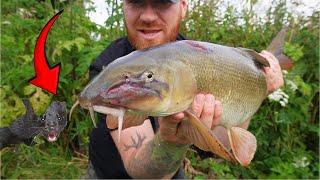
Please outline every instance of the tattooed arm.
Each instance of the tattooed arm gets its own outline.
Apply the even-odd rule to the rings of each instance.
[[[187,151],[188,145],[179,144],[171,142],[164,141],[158,132],[155,136],[153,133],[153,130],[150,121],[145,121],[143,125],[135,127],[128,128],[123,130],[120,144],[117,141],[117,131],[113,131],[111,134],[117,146],[123,160],[126,169],[129,175],[134,178],[171,178],[182,164],[182,160],[184,159],[185,152]]]
[[[184,158],[185,152],[187,151],[188,145],[184,145],[172,143],[167,142],[162,139],[159,134],[156,134],[153,140],[147,142],[143,149],[137,152],[133,158],[128,164],[128,172],[135,177],[140,178],[161,178],[165,177],[168,178],[172,177],[181,165]],[[134,170],[130,172],[129,170]]]
[[[180,129],[186,128],[181,123],[184,118],[184,113],[177,113],[177,114],[159,119],[159,129],[155,136],[150,121],[144,121],[143,125],[128,128],[122,131],[121,143],[119,143],[117,139],[118,131],[111,132],[113,139],[116,144],[128,173],[132,178],[171,178],[181,165],[189,145],[188,140],[180,133],[184,131]],[[213,95],[198,94],[195,98],[192,105],[192,109],[204,124],[209,128],[218,124],[219,124],[221,113],[221,103],[217,100],[214,99]]]

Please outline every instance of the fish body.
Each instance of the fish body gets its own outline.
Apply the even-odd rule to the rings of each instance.
[[[104,68],[101,73],[90,82],[81,93],[78,101],[81,106],[90,110],[90,112],[96,111],[102,113],[118,116],[119,126],[119,139],[123,120],[125,119],[123,127],[129,127],[142,124],[147,116],[166,116],[185,111],[189,121],[183,121],[183,123],[189,123],[193,128],[185,130],[184,134],[188,137],[191,142],[201,149],[212,152],[230,161],[236,161],[246,167],[253,158],[257,145],[256,138],[248,131],[237,126],[249,119],[258,109],[267,95],[267,84],[262,67],[270,66],[268,61],[258,53],[250,49],[229,47],[205,42],[185,40],[170,43],[147,49],[135,51],[126,56],[117,59]],[[216,99],[221,101],[223,111],[220,123],[227,130],[232,153],[224,146],[210,129],[206,127],[190,109],[192,101],[197,93],[209,93],[214,95]],[[286,59],[286,66],[292,66],[291,60],[282,54],[282,50],[284,39],[284,31],[280,31],[269,47],[282,58]],[[121,111],[116,109],[120,107]]]
[[[165,116],[186,110],[192,102],[195,95],[200,92],[214,94],[216,98],[220,100],[224,111],[221,118],[221,124],[226,127],[236,126],[242,123],[254,114],[257,110],[267,94],[266,80],[261,69],[251,55],[244,50],[220,45],[203,42],[185,40],[171,43],[146,50],[136,51],[128,55],[118,59],[110,64],[85,88],[80,96],[80,101],[94,105],[108,106],[108,104],[120,105],[139,113],[155,116]],[[152,81],[144,88],[152,88],[159,92],[152,92],[146,93],[140,91],[138,84],[130,83],[137,86],[135,88],[125,83],[121,84],[121,80],[126,81],[125,77],[142,78],[143,74],[148,72],[152,73]],[[139,92],[143,96],[149,96],[147,100],[140,99]],[[127,93],[121,93],[122,89]],[[115,87],[117,83],[120,85]]]
[[[194,97],[196,93],[204,92],[214,94],[215,98],[221,101],[223,112],[220,124],[228,128],[241,124],[253,115],[257,110],[267,95],[267,90],[266,81],[260,66],[256,60],[246,51],[242,49],[218,45],[204,42],[187,41],[183,42],[176,42],[177,50],[174,54],[180,52],[179,56],[184,56],[180,61],[190,69],[190,73],[184,75],[183,78],[193,73],[196,83],[196,92],[191,96]],[[183,86],[178,88],[184,89]]]

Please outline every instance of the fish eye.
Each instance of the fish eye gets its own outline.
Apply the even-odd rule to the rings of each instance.
[[[147,82],[151,82],[153,79],[153,73],[151,72],[146,72],[145,74],[146,80]]]
[[[125,80],[128,81],[129,81],[129,75],[127,73],[122,75]]]
[[[123,76],[126,80],[127,79],[129,78],[128,74],[123,74]]]

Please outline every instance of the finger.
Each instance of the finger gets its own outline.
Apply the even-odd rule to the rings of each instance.
[[[192,109],[194,113],[195,113],[197,117],[200,117],[201,113],[203,110],[203,108],[205,96],[204,94],[197,94],[194,99],[192,105]]]
[[[271,75],[274,74],[279,74],[276,76],[282,75],[281,69],[278,59],[271,53],[266,51],[262,51],[260,54],[264,57],[265,57],[268,62],[269,62],[270,66],[271,67],[265,67],[263,68],[266,75],[267,74]]]
[[[271,68],[271,65],[272,61],[271,63],[269,57],[265,52],[267,51],[263,51],[260,53],[259,54],[263,57],[269,62]]]
[[[278,59],[273,55],[275,54],[270,53],[272,52],[266,51],[264,49],[263,53],[264,51],[264,55],[265,53],[269,58],[275,62],[279,62]]]
[[[183,120],[184,116],[185,118],[184,113],[180,112],[181,113],[177,113],[173,115],[172,114],[172,119],[178,121],[176,122],[181,122],[179,121]]]
[[[268,74],[269,74],[276,68],[279,66],[280,67],[278,62],[272,59],[268,53],[265,53],[268,51],[263,51],[259,54],[262,56],[269,62],[270,67],[263,67],[263,72],[264,70],[265,75]]]
[[[209,128],[211,128],[212,123],[214,115],[215,100],[213,95],[209,94],[208,93],[205,97],[203,108],[200,118],[201,121]]]
[[[269,63],[275,63],[273,62],[274,60],[273,59],[267,51],[263,51],[260,53],[259,54],[265,58]]]
[[[183,119],[185,117],[183,112],[179,112],[181,113],[178,113],[168,116],[163,117],[163,118],[165,121],[165,123],[172,123],[176,124],[181,122]]]
[[[261,52],[261,53],[266,56],[272,58],[270,59],[275,59],[271,57],[274,57],[274,55],[268,51],[264,50]]]
[[[270,74],[271,70],[271,68],[269,67],[263,67],[263,71],[265,76],[268,74]]]
[[[272,63],[272,67],[276,67],[277,64],[279,64],[279,62],[277,58],[271,53],[267,51],[263,50],[260,54],[261,55],[267,59],[267,60],[270,64],[271,65]]]
[[[211,128],[212,129],[219,124],[220,124],[220,121],[222,113],[222,105],[220,101],[219,100],[215,100],[214,115]]]

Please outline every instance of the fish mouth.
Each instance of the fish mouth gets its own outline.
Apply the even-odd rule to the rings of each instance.
[[[105,103],[106,102],[114,105],[118,105],[126,108],[126,104],[133,100],[143,97],[143,98],[150,97],[156,97],[161,98],[160,92],[144,85],[146,83],[137,81],[138,82],[129,82],[124,80],[124,81],[117,82],[112,85],[108,88],[102,88],[99,94],[100,97],[103,97]]]
[[[47,139],[49,142],[53,142],[57,140],[57,136],[58,134],[54,131],[50,131],[48,134]]]

